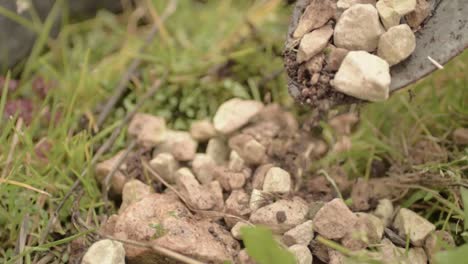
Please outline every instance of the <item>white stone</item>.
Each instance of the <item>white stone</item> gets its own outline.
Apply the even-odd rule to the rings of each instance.
[[[206,154],[212,158],[218,166],[219,165],[223,165],[227,162],[230,151],[226,141],[221,138],[213,138],[208,141],[208,143],[206,149]]]
[[[313,260],[313,257],[311,252],[307,246],[303,245],[294,245],[288,248],[291,253],[295,256],[297,264],[312,264]]]
[[[169,183],[173,183],[175,182],[174,175],[175,171],[177,171],[179,167],[179,165],[177,161],[172,154],[168,153],[160,153],[154,158],[150,161],[150,165],[153,170],[160,176],[165,180],[169,182]]]
[[[344,11],[335,27],[334,36],[334,43],[337,47],[346,49],[351,51],[354,50],[364,50],[370,52],[374,51],[377,47],[379,38],[385,31],[380,22],[378,13],[374,6],[367,4],[357,4]]]
[[[255,211],[263,206],[266,202],[265,195],[262,191],[257,189],[253,189],[251,193],[251,195],[249,203],[249,208],[252,210],[250,211]]]
[[[261,102],[256,101],[252,100],[244,100],[236,98],[227,101],[222,104],[218,109],[214,117],[213,121],[215,129],[219,132],[223,134],[229,134],[240,128],[249,122],[249,120],[262,110],[264,106]]]
[[[160,145],[158,145],[155,150],[155,154],[164,153],[171,153],[176,160],[183,161],[188,161],[192,160],[195,156],[198,144],[191,136],[190,133],[183,131],[167,131],[165,139]]]
[[[140,146],[149,147],[153,147],[162,142],[165,138],[166,126],[164,118],[142,113],[135,114],[130,123],[127,131],[129,135],[136,138],[137,142]]]
[[[435,230],[435,226],[430,222],[416,213],[410,210],[405,208],[401,208],[398,212],[393,224],[393,227],[397,230],[399,235],[405,238],[409,237],[411,243],[416,246],[422,246],[426,238],[429,234]]]
[[[325,204],[315,215],[313,221],[314,231],[318,233],[324,237],[330,239],[339,239],[344,237],[352,227],[354,227],[358,219],[356,215],[346,206],[342,199],[337,198]]]
[[[393,8],[387,5],[385,1],[379,1],[376,5],[379,14],[381,19],[384,26],[387,30],[392,27],[400,24],[401,16],[400,14],[396,12]]]
[[[206,154],[196,154],[196,155],[192,162],[192,169],[196,177],[201,184],[207,184],[211,182],[213,180],[214,176],[214,168],[216,165],[215,161],[208,155]]]
[[[416,9],[416,0],[382,0],[380,1],[385,1],[387,5],[391,7],[398,13],[402,16],[406,15],[412,12]]]
[[[176,180],[177,186],[181,191],[182,195],[184,195],[195,209],[206,210],[213,208],[216,204],[216,197],[212,193],[207,190],[211,189],[209,187],[203,188],[199,183],[196,178],[188,168],[180,168],[176,173]]]
[[[332,0],[312,0],[308,7],[306,8],[299,21],[295,31],[292,36],[295,38],[300,38],[310,31],[314,29],[319,28],[326,24],[334,15],[336,10],[335,5]]]
[[[297,57],[297,62],[300,63],[307,61],[319,53],[326,48],[330,39],[333,34],[333,29],[331,25],[327,25],[323,27],[315,30],[310,33],[304,35],[300,43],[298,52]]]
[[[125,250],[123,244],[117,241],[109,240],[110,239],[105,239],[94,243],[87,251],[82,260],[81,264],[125,264]]]
[[[414,29],[418,29],[425,19],[430,15],[432,10],[431,5],[427,0],[417,0],[417,2],[416,9],[412,12],[405,16],[407,23],[410,27]]]
[[[292,187],[290,174],[286,171],[278,167],[274,167],[270,169],[269,169],[267,173],[266,174],[263,185],[263,191],[265,192],[276,193],[286,193],[290,192]]]
[[[215,136],[216,136],[216,131],[212,123],[208,120],[199,120],[201,121],[197,121],[193,122],[190,129],[190,133],[193,138],[198,141],[206,141]]]
[[[228,168],[233,171],[236,172],[240,172],[245,166],[245,161],[241,158],[237,152],[233,150],[234,151],[231,151],[229,159],[229,163]]]
[[[391,81],[390,71],[388,63],[384,60],[376,56],[363,51],[354,51],[348,53],[334,79],[333,85],[338,91],[360,99],[371,101],[383,101],[389,98],[389,89]]]
[[[252,140],[247,141],[243,147],[242,156],[245,161],[250,164],[255,164],[253,165],[261,164],[266,158],[266,148],[260,143],[256,140],[254,139],[250,139]]]
[[[123,188],[122,195],[122,203],[120,209],[119,207],[119,212],[121,212],[130,205],[141,200],[143,197],[153,192],[153,189],[148,185],[138,180],[134,179],[126,183]]]
[[[250,225],[244,222],[240,221],[238,222],[237,222],[231,230],[231,233],[234,238],[238,240],[241,240],[242,238],[241,233],[241,229],[244,227],[249,227]]]
[[[402,24],[391,28],[385,33],[380,37],[377,55],[385,60],[392,66],[401,62],[410,56],[414,51],[416,47],[416,39],[414,34],[410,27],[406,24]]]
[[[347,9],[356,4],[371,4],[375,6],[376,2],[376,0],[338,0],[337,4],[337,8],[340,10],[344,10]]]
[[[311,241],[313,237],[313,224],[312,220],[309,220],[289,230],[283,235],[283,239],[282,240],[287,246],[291,246],[297,244],[308,246]]]
[[[374,212],[373,213],[374,215],[382,220],[386,228],[391,223],[394,210],[394,208],[392,202],[388,199],[381,199],[383,200],[379,200],[378,204]]]

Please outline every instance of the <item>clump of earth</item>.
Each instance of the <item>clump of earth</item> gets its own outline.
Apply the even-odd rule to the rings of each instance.
[[[388,187],[388,178],[351,181],[341,167],[332,167],[323,175],[309,170],[311,164],[328,153],[346,151],[351,145],[349,137],[353,127],[359,120],[357,115],[349,113],[334,117],[328,122],[336,134],[336,141],[331,145],[301,129],[296,118],[276,104],[266,105],[256,101],[231,99],[220,106],[213,119],[194,122],[189,131],[177,131],[167,128],[164,118],[143,113],[136,114],[128,127],[128,136],[136,142],[138,149],[122,159],[125,150],[96,166],[96,178],[103,186],[114,167],[118,169],[109,181],[110,193],[116,202],[121,201],[118,212],[110,216],[100,228],[101,235],[124,241],[132,241],[165,248],[204,263],[233,263],[248,264],[255,263],[247,253],[242,240],[242,230],[251,226],[263,226],[270,229],[281,246],[293,253],[299,264],[324,263],[344,263],[345,255],[321,243],[321,238],[339,243],[353,252],[359,252],[384,263],[427,263],[440,248],[438,242],[441,238],[449,245],[454,243],[449,233],[439,230],[431,223],[411,210],[394,206],[391,199],[401,196],[401,190]],[[82,257],[83,263],[90,264],[110,260],[117,263],[178,263],[152,249],[108,239],[104,239],[93,243]],[[352,206],[348,206],[341,196],[353,198]]]
[[[302,2],[309,4],[303,6],[302,15],[292,24],[296,26],[291,30],[285,52],[285,62],[290,80],[290,84],[297,88],[298,94],[294,97],[303,103],[308,104],[322,110],[328,110],[331,106],[342,103],[357,102],[362,100],[374,102],[387,100],[389,96],[391,80],[390,69],[408,59],[415,50],[416,46],[416,38],[414,32],[418,31],[431,13],[432,5],[425,0],[314,0]]]

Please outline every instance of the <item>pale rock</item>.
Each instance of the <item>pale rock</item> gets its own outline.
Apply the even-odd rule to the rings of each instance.
[[[229,169],[222,167],[215,167],[213,171],[214,177],[221,185],[224,190],[229,191],[233,190],[234,189],[239,189],[243,187],[246,181],[247,176],[245,172],[241,171],[239,172],[235,172]]]
[[[214,117],[213,121],[215,129],[219,132],[226,135],[231,133],[245,125],[250,121],[250,119],[260,112],[263,109],[264,105],[260,102],[252,100],[244,100],[236,98],[227,101],[222,104],[218,109]]]
[[[445,231],[440,231],[438,230],[429,235],[426,239],[424,244],[424,248],[428,258],[429,258],[429,263],[435,263],[435,258],[434,258],[437,253],[443,251],[448,250],[455,247],[456,245],[454,240],[452,236],[449,232]]]
[[[223,190],[219,182],[217,181],[212,181],[207,185],[208,189],[208,190],[211,194],[215,202],[215,207],[214,205],[213,210],[218,211],[222,211],[224,208],[224,203]]]
[[[307,246],[303,245],[295,245],[291,246],[287,249],[295,256],[296,262],[298,264],[312,264],[313,260],[313,257],[311,252]]]
[[[385,1],[387,5],[393,8],[396,12],[402,16],[406,15],[416,10],[416,0],[383,0],[381,1]]]
[[[399,25],[401,20],[401,15],[395,11],[392,7],[388,6],[386,1],[379,1],[376,6],[382,22],[384,26],[387,30],[391,28],[392,27]]]
[[[213,138],[208,141],[208,143],[206,149],[206,154],[212,158],[218,166],[219,165],[223,165],[227,162],[229,155],[230,151],[226,141],[221,138]]]
[[[337,5],[337,7],[340,11],[343,10],[347,9],[354,5],[359,4],[370,4],[374,6],[376,5],[376,0],[338,0]]]
[[[129,136],[136,138],[137,142],[140,146],[149,147],[153,147],[165,140],[166,132],[166,124],[164,118],[153,116],[148,114],[140,113],[136,113],[132,119],[129,125],[127,132]]]
[[[194,207],[197,209],[204,210],[212,209],[215,205],[216,202],[214,198],[211,193],[207,191],[207,188],[203,188],[200,184],[196,179],[196,178],[188,168],[180,168],[176,173],[176,181],[177,185],[181,191],[182,194],[186,196],[186,197],[192,205]]]
[[[214,169],[216,165],[215,161],[209,155],[205,154],[196,154],[196,155],[192,162],[192,170],[194,173],[199,182],[203,185],[210,183],[214,178]]]
[[[427,0],[417,0],[416,7],[414,11],[405,16],[407,24],[413,29],[418,29],[424,21],[430,15],[432,10],[431,5]]]
[[[435,226],[427,220],[416,213],[410,210],[405,208],[401,208],[398,212],[393,223],[393,227],[398,231],[398,234],[404,238],[409,237],[410,242],[415,246],[422,246],[426,238],[429,234],[435,230]]]
[[[115,225],[113,236],[119,239],[128,239],[150,244],[150,246],[162,247],[198,260],[204,263],[222,263],[225,261],[233,262],[236,255],[239,250],[239,243],[232,237],[230,233],[218,224],[204,220],[196,220],[174,192],[170,192],[163,194],[151,194],[126,208],[119,216]],[[142,247],[137,247],[125,244],[126,257],[130,263],[142,263],[160,261],[166,263],[166,259],[157,252],[150,248]]]
[[[148,185],[140,181],[135,179],[136,180],[131,180],[124,185],[122,193],[122,203],[119,212],[121,212],[130,205],[141,200],[144,197],[149,194],[153,193],[153,189]]]
[[[363,51],[353,51],[348,53],[334,79],[333,85],[338,91],[360,99],[376,102],[388,99],[391,80],[389,65],[386,61],[376,56]]]
[[[346,257],[341,253],[335,250],[331,250],[331,248],[328,253],[329,257],[329,264],[347,264],[346,261]]]
[[[245,166],[245,162],[236,151],[232,150],[230,154],[228,167],[231,171],[238,172],[242,171],[242,170]]]
[[[282,193],[280,194],[288,193],[290,192],[292,187],[291,178],[290,174],[286,171],[278,167],[272,167],[274,168],[270,168],[266,174],[264,181],[263,187],[263,191],[265,192],[276,193]]]
[[[408,252],[408,259],[407,264],[427,264],[428,262],[428,258],[423,248],[411,248]]]
[[[406,24],[402,24],[391,28],[385,33],[380,37],[377,55],[382,58],[388,62],[390,66],[397,64],[409,57],[414,51],[416,47],[416,39],[414,34],[410,27]]]
[[[242,240],[241,231],[241,229],[245,227],[249,227],[250,225],[247,223],[240,221],[239,221],[232,227],[231,232],[232,236],[236,239],[238,240]]]
[[[263,189],[264,180],[267,173],[270,169],[274,167],[274,165],[269,163],[267,164],[265,164],[258,167],[257,168],[254,173],[252,183],[252,187],[255,189]]]
[[[228,183],[229,185],[229,189],[232,190],[240,189],[245,185],[246,181],[246,174],[243,172],[231,172],[227,175],[229,175]]]
[[[327,23],[335,14],[336,6],[333,0],[312,0],[309,5],[305,10],[301,17],[295,30],[293,34],[293,38],[300,38],[310,31],[321,27]]]
[[[289,200],[279,200],[274,203],[265,206],[258,209],[250,215],[250,222],[257,224],[268,226],[272,231],[278,234],[281,234],[295,226],[296,226],[306,221],[307,216],[308,212],[308,206],[305,201],[298,197],[294,197]]]
[[[175,172],[179,169],[179,164],[172,154],[168,153],[160,153],[155,156],[149,163],[151,168],[160,176],[169,183],[175,183],[175,179],[174,176]]]
[[[427,264],[427,256],[422,248],[410,248],[408,251],[404,248],[397,247],[389,240],[387,238],[383,239],[379,248],[379,253],[376,259],[382,263],[389,264],[397,263],[406,264]]]
[[[268,201],[267,201],[265,193],[260,190],[256,189],[253,189],[251,193],[250,199],[249,202],[249,209],[250,207],[251,211],[255,211],[260,208],[267,204]]]
[[[319,54],[313,57],[308,61],[307,61],[305,65],[308,71],[312,74],[316,73],[320,75],[321,70],[322,72],[324,62],[325,62],[325,53],[327,52],[328,48],[328,46],[325,50],[324,48],[324,52]]]
[[[307,61],[325,49],[329,42],[329,41],[333,34],[333,29],[331,25],[327,25],[322,27],[304,35],[299,45],[299,49],[297,55],[297,62],[300,63]]]
[[[105,239],[96,242],[92,244],[83,257],[81,264],[125,264],[125,250],[123,244],[117,241],[109,240],[110,239]]]
[[[458,128],[453,132],[452,137],[454,142],[458,145],[468,145],[468,128]]]
[[[347,49],[339,48],[336,47],[330,44],[329,44],[325,51],[326,57],[326,63],[325,70],[332,71],[337,71],[340,67],[344,59],[349,52]]]
[[[196,121],[191,124],[190,131],[191,136],[196,140],[199,141],[203,142],[208,140],[216,136],[216,131],[212,123],[208,120],[199,120],[201,121]]]
[[[125,155],[125,151],[119,151],[116,155],[109,159],[101,162],[96,165],[96,178],[99,183],[103,185],[105,181],[108,174],[112,171],[114,166],[116,166],[118,161]],[[124,185],[128,180],[124,173],[126,167],[125,163],[120,165],[118,170],[114,174],[111,180],[110,186],[113,193],[117,194],[121,194],[123,189]]]
[[[307,246],[312,240],[313,236],[313,222],[310,220],[307,221],[287,231],[283,236],[282,240],[285,245],[290,246],[297,244],[303,245]]]
[[[247,141],[243,148],[243,150],[241,153],[241,157],[249,164],[253,165],[257,165],[263,163],[266,159],[266,149],[261,143],[254,139],[250,139],[252,140]]]
[[[251,212],[249,205],[249,196],[244,190],[241,189],[237,190],[233,190],[229,196],[226,200],[225,205],[225,213],[231,215],[238,217],[239,218],[232,217],[226,215],[224,218],[226,223],[228,227],[232,227],[239,222],[238,218],[246,219]]]
[[[378,205],[373,213],[376,217],[380,218],[383,222],[385,227],[388,227],[390,223],[391,224],[394,211],[394,208],[392,203],[391,200],[387,199],[383,199],[378,201]]]
[[[343,246],[354,251],[365,249],[369,244],[376,244],[380,242],[384,231],[383,223],[380,219],[372,215],[364,213],[356,213],[357,218],[358,218],[354,226],[350,228],[346,235],[343,238],[341,242]]]
[[[370,52],[374,51],[377,47],[379,38],[385,31],[383,27],[380,23],[378,12],[371,4],[357,4],[344,11],[335,27],[334,36],[334,43],[337,47],[346,49],[351,51],[354,50],[362,50]]]
[[[154,155],[161,153],[169,153],[173,155],[176,160],[181,161],[188,161],[192,160],[195,156],[198,145],[198,143],[191,137],[190,133],[183,131],[167,131],[166,134],[165,140],[155,148]]]
[[[344,237],[347,233],[356,223],[358,219],[356,215],[346,206],[342,199],[337,198],[327,203],[318,211],[313,220],[314,227],[314,231],[318,233],[324,237],[330,239],[340,239]]]
[[[246,250],[247,249],[243,249],[239,252],[238,257],[238,262],[241,264],[256,264],[256,263],[248,254]]]

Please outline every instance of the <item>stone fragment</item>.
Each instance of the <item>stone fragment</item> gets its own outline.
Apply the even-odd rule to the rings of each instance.
[[[120,209],[119,207],[119,212],[122,212],[127,207],[133,203],[137,202],[147,195],[153,193],[153,189],[149,186],[138,180],[131,180],[125,184],[123,188],[122,195],[122,203]]]
[[[416,0],[382,0],[385,1],[387,5],[394,9],[400,16],[403,16],[415,11],[416,7]]]
[[[362,50],[370,52],[374,51],[377,47],[379,38],[385,31],[380,22],[376,8],[369,4],[357,4],[344,11],[335,27],[334,36],[334,43],[337,47],[346,49],[351,51],[356,50]]]
[[[325,62],[325,54],[323,53],[321,53],[313,57],[308,61],[307,61],[305,65],[308,71],[312,74],[317,73],[320,77],[320,72],[322,71],[324,62]],[[324,51],[326,53],[327,51],[327,47]],[[318,83],[318,78],[317,81]]]
[[[198,144],[191,136],[190,133],[183,131],[167,131],[166,134],[165,140],[155,148],[154,155],[161,153],[168,153],[172,154],[175,159],[179,161],[188,161],[192,160],[195,156]]]
[[[235,172],[240,172],[245,166],[245,162],[243,158],[234,150],[230,153],[228,168],[232,171]]]
[[[374,6],[376,5],[376,0],[338,0],[337,4],[337,8],[340,10],[344,10],[349,8],[354,5],[359,4],[370,4]]]
[[[290,200],[280,200],[273,203],[260,208],[251,214],[250,218],[250,222],[256,224],[265,225],[269,227],[274,232],[279,234],[283,233],[288,230],[295,226],[300,224],[306,221],[308,210],[308,206],[305,201],[298,197],[294,197]]]
[[[378,201],[378,205],[373,213],[376,217],[380,218],[383,222],[385,227],[388,227],[392,220],[394,209],[392,202],[388,199],[382,199]]]
[[[405,16],[407,24],[414,30],[418,29],[425,20],[431,13],[431,4],[426,0],[417,0],[416,7],[414,11]]]
[[[252,212],[266,205],[267,204],[267,200],[264,193],[260,190],[256,189],[253,189],[251,193],[250,199],[249,202],[249,208],[250,208]]]
[[[219,182],[217,181],[212,181],[207,185],[208,189],[208,190],[211,194],[215,202],[215,206],[214,206],[213,210],[218,211],[223,211],[224,209],[224,203],[223,190]]]
[[[313,260],[313,257],[311,252],[306,245],[293,245],[288,248],[289,251],[295,256],[297,264],[312,264]]]
[[[440,231],[438,230],[429,235],[426,239],[424,244],[424,248],[428,258],[429,258],[429,263],[435,263],[435,259],[434,258],[436,253],[454,248],[456,245],[454,240],[451,234],[446,231]]]
[[[393,227],[398,231],[398,234],[404,238],[409,237],[410,242],[415,246],[422,246],[426,238],[429,234],[435,230],[435,226],[430,222],[416,213],[410,210],[405,208],[401,208],[397,214],[393,223]]]
[[[206,150],[206,154],[212,158],[218,166],[219,165],[223,165],[227,162],[229,155],[230,151],[226,141],[221,138],[213,138],[208,141],[208,142]]]
[[[376,244],[380,242],[384,231],[383,223],[380,219],[372,215],[364,213],[356,213],[357,218],[358,218],[355,225],[349,229],[347,233],[341,241],[342,245],[354,251],[365,249],[369,244]]]
[[[157,155],[149,163],[152,169],[160,176],[169,183],[175,183],[175,179],[174,175],[175,173],[179,168],[179,164],[172,154],[168,153],[161,153]]]
[[[253,165],[257,165],[263,163],[266,159],[266,149],[261,143],[254,139],[250,139],[252,140],[247,141],[243,148],[243,150],[240,154],[242,158],[246,161],[246,163]]]
[[[93,243],[84,256],[81,263],[84,264],[125,264],[125,250],[123,244],[117,241],[110,240],[108,239],[104,239]]]
[[[222,104],[218,109],[214,117],[213,121],[215,129],[219,132],[226,135],[231,133],[248,123],[250,119],[260,112],[264,106],[261,102],[250,100],[243,100],[236,98],[227,101]]]
[[[389,98],[389,89],[391,81],[389,65],[386,61],[376,56],[363,51],[354,51],[348,53],[334,79],[333,85],[338,91],[360,99],[376,102],[377,101],[383,101]]]
[[[272,167],[267,172],[264,180],[263,189],[264,192],[277,193],[288,193],[290,192],[292,187],[291,178],[290,174],[286,171],[278,167]]]
[[[453,139],[453,141],[458,145],[468,145],[468,128],[456,128],[452,135]]]
[[[206,220],[199,221],[194,218],[185,206],[174,193],[167,193],[165,194],[151,194],[126,208],[120,215],[115,226],[113,236],[119,239],[124,239],[133,240],[168,249],[182,254],[198,260],[204,263],[222,263],[226,261],[232,262],[239,249],[239,244],[224,228],[217,224]],[[167,259],[162,256],[150,248],[138,247],[126,244],[124,246],[129,263],[166,263]]]
[[[297,62],[300,63],[307,61],[325,49],[329,41],[333,34],[333,29],[331,25],[326,25],[309,33],[305,34],[300,43],[299,48],[297,55]]]
[[[242,228],[245,227],[249,227],[250,225],[244,222],[240,221],[239,221],[232,227],[231,232],[232,236],[236,239],[238,240],[242,240],[241,231]]]
[[[254,173],[252,183],[252,187],[255,189],[263,189],[264,180],[267,173],[274,165],[269,163],[270,164],[265,164],[258,167],[257,168]]]
[[[137,142],[140,146],[149,147],[153,147],[165,140],[166,124],[163,118],[141,113],[135,114],[130,123],[127,132],[129,136],[136,138]]]
[[[410,27],[406,24],[402,24],[391,28],[385,33],[381,37],[379,41],[378,52],[377,51],[378,56],[384,59],[392,66],[401,62],[410,56],[414,51],[416,47],[416,39],[414,34]]]
[[[327,63],[324,69],[328,71],[338,71],[342,63],[342,62],[348,53],[349,52],[347,49],[339,48],[336,47],[330,44],[329,44],[325,51],[326,59],[326,63]]]
[[[302,38],[304,35],[312,30],[319,28],[326,24],[335,14],[336,7],[332,0],[312,0],[303,13],[293,34],[293,38]]]
[[[238,260],[240,264],[256,264],[256,263],[248,254],[246,250],[247,249],[243,249],[239,252],[238,256]]]
[[[355,226],[358,219],[356,215],[351,211],[341,199],[337,198],[327,203],[318,211],[313,220],[314,227],[314,231],[315,231],[324,237],[330,239],[339,239],[343,238],[351,227]]]
[[[395,11],[392,7],[388,5],[386,1],[381,1],[377,2],[376,7],[380,16],[382,22],[384,26],[387,30],[391,28],[400,24],[401,16],[400,14]]]
[[[224,218],[226,223],[229,227],[233,227],[239,220],[238,218],[241,218],[246,219],[251,212],[249,205],[249,196],[244,190],[240,189],[241,190],[235,190],[231,192],[230,196],[226,199],[225,206],[225,213],[231,215],[237,216],[237,218],[226,216]]]
[[[101,185],[104,184],[106,178],[108,174],[112,171],[113,167],[117,165],[117,163],[123,156],[125,151],[121,151],[109,159],[101,162],[96,165],[96,179]],[[111,180],[111,192],[117,194],[121,194],[123,189],[124,185],[128,180],[124,173],[126,166],[124,162],[114,174]]]
[[[282,239],[283,243],[287,246],[291,246],[297,244],[303,245],[307,246],[311,241],[313,237],[313,222],[310,220],[307,221],[289,230],[283,235]]]
[[[187,198],[193,207],[197,209],[204,210],[212,209],[215,205],[216,201],[210,192],[208,192],[206,187],[201,186],[192,173],[188,168],[180,168],[176,173],[176,181],[177,185],[180,189],[182,194]]]
[[[192,162],[192,169],[195,175],[199,182],[203,185],[210,183],[214,178],[215,177],[214,172],[216,165],[215,161],[209,155],[205,154],[196,154],[196,155]]]
[[[411,248],[407,250],[404,248],[397,247],[389,240],[387,238],[383,239],[379,248],[379,253],[376,258],[376,260],[386,264],[400,263],[403,264],[427,264],[427,256],[422,248]]]
[[[208,120],[199,120],[201,121],[196,121],[191,124],[190,131],[191,137],[198,141],[204,142],[216,136],[216,131],[212,123]]]

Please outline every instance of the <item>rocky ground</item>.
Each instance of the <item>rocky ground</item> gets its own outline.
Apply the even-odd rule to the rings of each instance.
[[[430,3],[425,0],[338,0],[313,0],[305,7],[295,29],[291,34],[285,54],[285,61],[289,76],[299,87],[300,93],[297,99],[306,104],[326,110],[333,105],[345,102],[362,100],[376,102],[388,99],[391,81],[390,68],[408,59],[416,48],[416,40],[414,32],[418,31],[431,13],[432,8]]]
[[[292,252],[300,264],[321,263],[345,263],[345,256],[340,248],[359,255],[362,260],[386,263],[428,263],[436,252],[455,243],[449,232],[436,230],[434,225],[413,211],[393,204],[391,199],[400,195],[401,189],[387,187],[396,180],[389,178],[378,178],[367,181],[351,181],[340,167],[336,167],[324,174],[316,174],[308,170],[311,163],[330,152],[345,151],[350,143],[348,137],[353,127],[359,121],[357,114],[349,113],[334,117],[328,122],[340,139],[330,148],[322,139],[312,137],[300,127],[295,117],[277,105],[265,105],[255,101],[231,99],[220,106],[213,120],[201,120],[192,124],[190,131],[176,131],[168,129],[163,118],[142,113],[136,114],[129,126],[128,134],[137,144],[138,150],[128,153],[124,150],[114,157],[99,164],[96,168],[98,179],[105,187],[108,182],[111,195],[120,206],[117,214],[110,216],[100,230],[102,236],[123,241],[102,240],[92,245],[83,257],[83,263],[101,263],[103,256],[111,263],[156,263],[170,263],[167,255],[155,251],[153,247],[162,247],[204,263],[256,263],[245,251],[242,234],[253,226],[267,226],[273,233],[278,243]],[[128,241],[144,242],[146,246],[124,243]],[[351,203],[342,199],[344,195],[351,197]],[[81,258],[82,251],[74,253],[77,258]],[[337,248],[329,245],[342,245]]]

